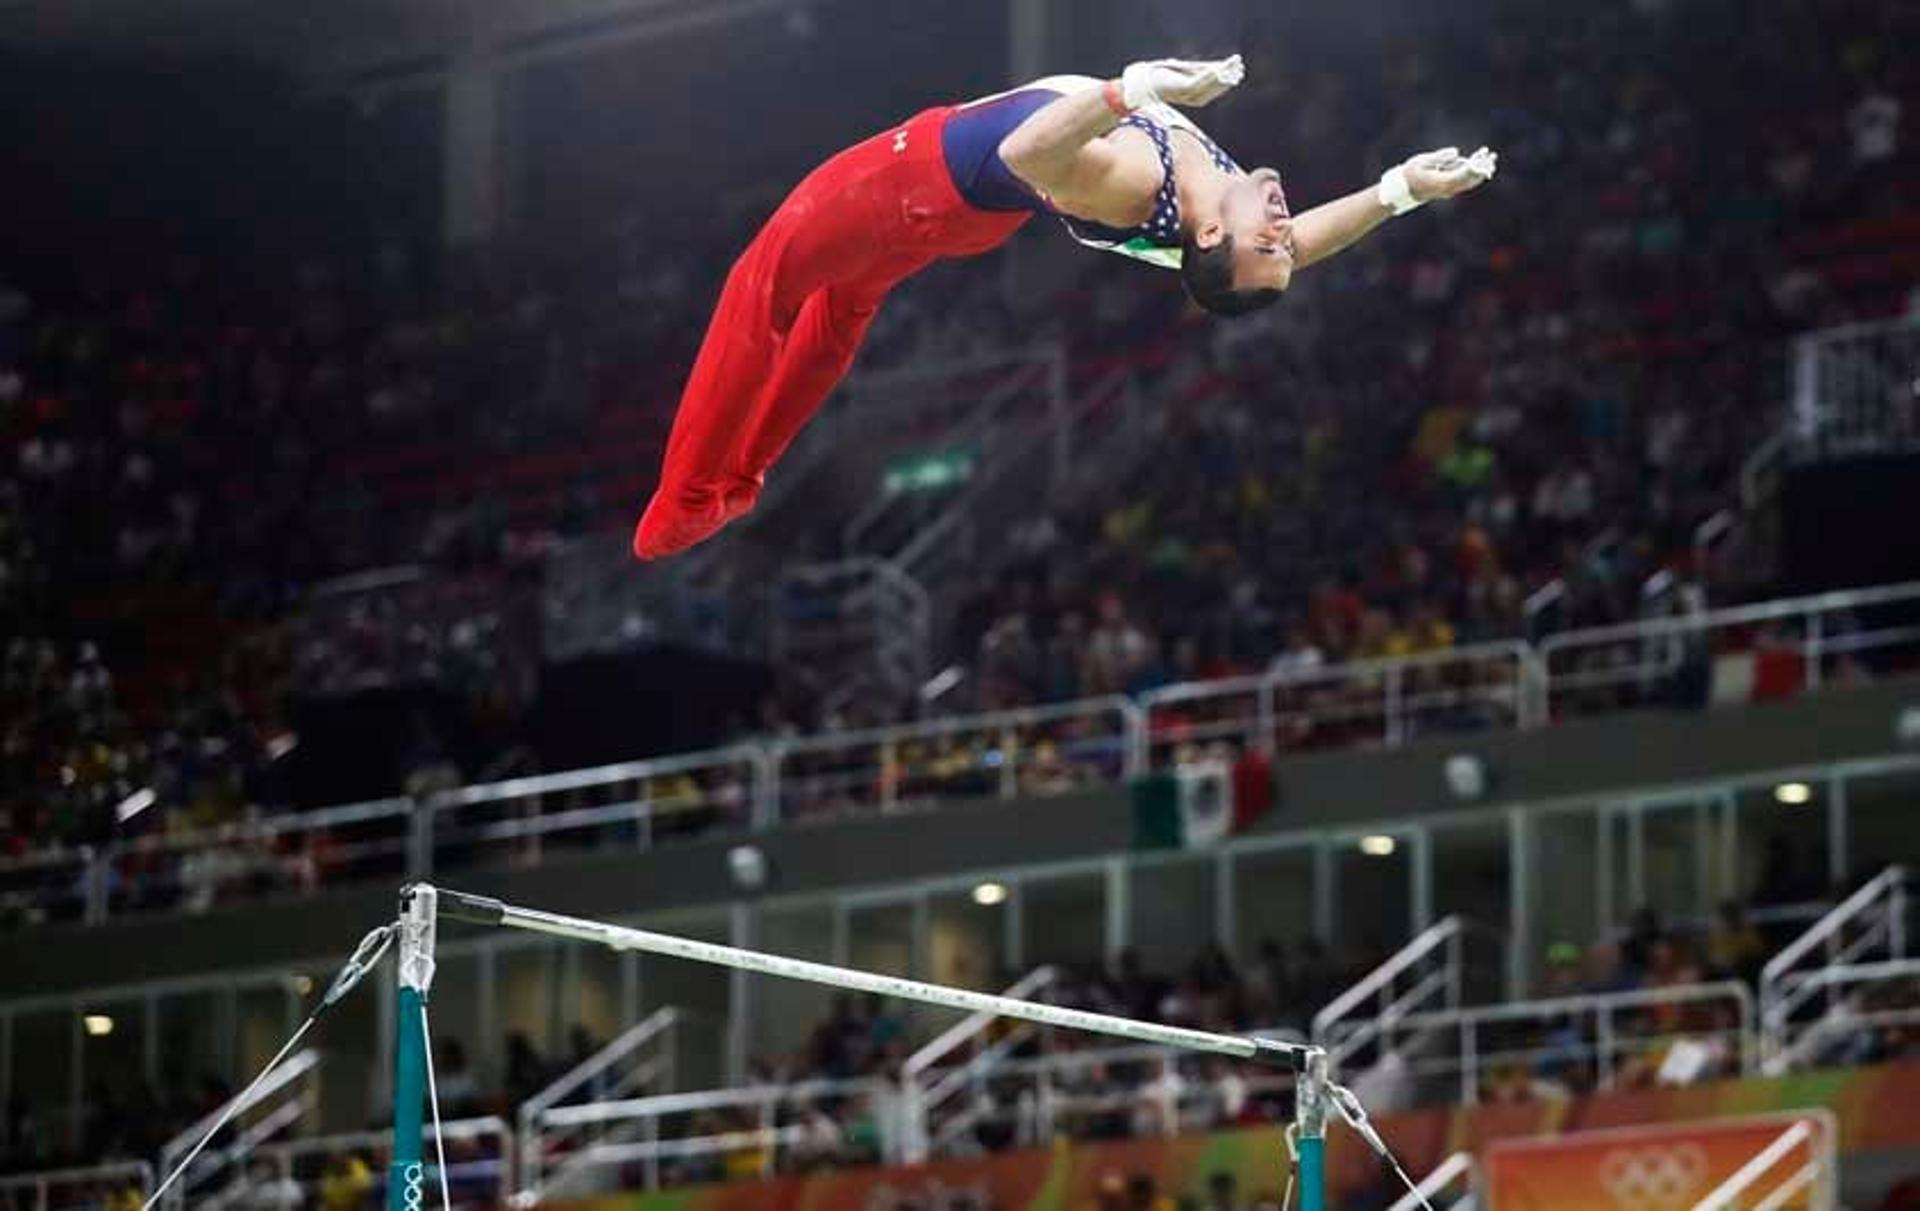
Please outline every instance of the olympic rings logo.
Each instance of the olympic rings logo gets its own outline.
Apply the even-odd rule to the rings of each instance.
[[[403,1172],[403,1181],[402,1202],[409,1211],[420,1211],[424,1206],[424,1166],[417,1161],[407,1165]]]
[[[1617,1206],[1631,1209],[1672,1207],[1691,1203],[1690,1196],[1705,1182],[1708,1160],[1704,1148],[1695,1142],[1670,1146],[1612,1150],[1600,1162],[1599,1181]]]

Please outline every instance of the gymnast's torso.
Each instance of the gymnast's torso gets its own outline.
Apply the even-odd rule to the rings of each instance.
[[[1163,170],[1150,217],[1134,227],[1114,227],[1064,213],[1018,178],[1003,161],[998,151],[1005,138],[1041,108],[1068,92],[1102,85],[1097,79],[1080,76],[1053,76],[958,107],[945,123],[942,133],[943,155],[956,189],[970,205],[989,211],[1028,211],[1056,215],[1081,244],[1167,267],[1179,266],[1181,231],[1173,141],[1178,131],[1193,139],[1222,170],[1237,173],[1242,171],[1226,152],[1184,114],[1169,105],[1149,105],[1125,120],[1118,130],[1134,130],[1151,142]]]

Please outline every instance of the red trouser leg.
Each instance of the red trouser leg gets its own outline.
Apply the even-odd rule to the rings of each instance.
[[[991,214],[969,208],[955,190],[942,158],[940,132],[946,110],[933,110],[841,153],[810,174],[781,206],[732,269],[683,395],[668,444],[659,486],[636,530],[632,549],[641,558],[657,558],[693,546],[754,506],[764,474],[846,373],[882,300],[895,284],[941,256],[976,255],[1004,241],[1028,217],[1025,213]]]
[[[669,440],[659,486],[635,533],[634,552],[644,559],[672,554],[700,542],[752,506],[765,470],[846,373],[879,299],[911,266],[888,252],[858,197],[835,198],[845,155],[818,169],[777,212],[732,269],[684,392]]]
[[[781,456],[803,426],[847,374],[886,293],[853,285],[837,285],[810,295],[788,335],[775,372],[734,454],[733,467],[747,482],[746,499],[731,495],[728,502],[729,516],[738,516],[749,508],[767,469]]]

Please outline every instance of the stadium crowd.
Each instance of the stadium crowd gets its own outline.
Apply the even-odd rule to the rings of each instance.
[[[994,350],[1027,333],[1070,344],[1079,385],[1123,364],[1155,408],[1156,430],[1133,464],[1085,468],[990,547],[1007,557],[941,589],[953,605],[948,646],[974,669],[958,707],[991,708],[1118,693],[1239,671],[1417,654],[1521,634],[1527,594],[1560,579],[1559,626],[1630,618],[1659,570],[1720,594],[1749,588],[1693,554],[1696,526],[1730,504],[1741,462],[1766,434],[1784,377],[1775,352],[1792,332],[1920,309],[1920,192],[1912,6],[1822,0],[1755,24],[1734,0],[1640,0],[1580,12],[1506,2],[1491,37],[1478,21],[1409,29],[1362,70],[1317,62],[1313,36],[1248,46],[1262,73],[1209,123],[1229,146],[1276,147],[1297,202],[1330,195],[1402,150],[1458,137],[1461,115],[1501,149],[1510,173],[1473,208],[1434,211],[1310,274],[1278,311],[1230,324],[1202,323],[1127,266],[1092,263],[1031,323],[971,276],[952,306],[907,291],[874,335],[872,365]],[[49,879],[72,881],[62,858],[133,836],[108,892],[127,904],[204,909],[231,895],[317,885],[328,865],[249,829],[291,801],[274,768],[289,741],[287,699],[420,680],[450,686],[506,734],[539,687],[541,564],[560,539],[631,524],[702,320],[701,305],[744,216],[729,213],[684,248],[664,251],[629,214],[584,239],[498,247],[434,269],[399,241],[353,256],[310,256],[242,281],[185,254],[19,285],[0,263],[0,830],[8,861],[51,861]],[[1179,975],[1087,967],[1060,994],[1071,1003],[1197,1026],[1292,1025],[1354,973],[1312,942],[1201,956]],[[1627,938],[1553,947],[1547,986],[1571,994],[1751,977],[1766,943],[1732,911],[1701,937],[1641,919]],[[889,1076],[909,1043],[906,1023],[886,1007],[846,1003],[770,1075]],[[1095,1108],[1056,1120],[1065,1133],[1101,1139],[1162,1130],[1160,1070],[1124,1065],[1075,1070],[1058,1090]],[[180,1106],[105,1087],[89,1098],[82,1157],[151,1156],[162,1126],[190,1121],[229,1092],[211,1081]],[[1568,1097],[1594,1085],[1581,1038],[1548,1028],[1511,1041],[1541,1057],[1485,1076],[1485,1100]],[[860,1101],[793,1113],[811,1132],[782,1167],[851,1163],[877,1156],[878,1109]],[[1182,1126],[1255,1121],[1274,1106],[1228,1065],[1180,1071]],[[1629,1031],[1663,1039],[1620,1079],[1661,1082],[1674,1035],[1705,1040],[1692,1080],[1727,1069],[1718,1018],[1650,1015]],[[985,746],[959,741],[904,758],[896,775],[908,795],[991,781]],[[892,721],[900,702],[821,703],[802,692],[768,705],[763,732]],[[0,1153],[11,1170],[59,1161],[63,1133],[22,1102],[6,1109]],[[1032,794],[1071,790],[1091,757],[1050,735],[1019,773]],[[1836,1037],[1830,1056],[1854,1062],[1920,1055],[1920,1034],[1897,1024]],[[527,1044],[490,1098],[455,1064],[449,1101],[506,1103],[552,1073]],[[974,1141],[989,1151],[1017,1141],[1021,1089],[988,1089]],[[332,1161],[316,1206],[356,1207],[373,1187],[365,1158]],[[388,564],[427,568],[417,589],[366,599],[338,579]],[[143,851],[139,839],[193,833],[218,839],[196,866]],[[758,1156],[687,1167],[679,1181],[759,1170]],[[0,906],[0,924],[46,911],[36,892]],[[1156,1205],[1116,1177],[1112,1207]],[[1398,1078],[1384,1059],[1373,1091],[1391,1107]],[[446,778],[445,762],[425,740],[419,769]],[[1060,1055],[1073,1044],[1039,1034],[1030,1054]]]
[[[1097,492],[1030,514],[1006,536],[1010,559],[961,612],[960,641],[978,652],[983,702],[996,705],[1113,691],[1282,660],[1299,667],[1417,653],[1522,634],[1524,597],[1557,578],[1568,591],[1549,621],[1590,626],[1634,617],[1646,582],[1661,570],[1729,592],[1744,589],[1724,560],[1696,560],[1695,528],[1728,506],[1743,462],[1770,432],[1785,376],[1780,350],[1791,332],[1912,311],[1920,304],[1920,263],[1910,249],[1920,210],[1920,158],[1899,117],[1920,98],[1911,68],[1890,51],[1915,35],[1911,17],[1875,4],[1794,6],[1753,30],[1737,5],[1649,3],[1584,9],[1578,18],[1504,5],[1498,36],[1415,25],[1373,79],[1316,60],[1312,25],[1295,30],[1262,107],[1221,108],[1228,145],[1279,145],[1296,195],[1319,196],[1353,175],[1352,153],[1446,139],[1454,113],[1491,114],[1489,138],[1526,172],[1458,209],[1421,216],[1418,232],[1377,238],[1304,275],[1280,308],[1230,325],[1189,323],[1103,277],[1078,296],[1086,351],[1151,350],[1160,431],[1136,464],[1099,468],[1126,492]],[[1761,98],[1744,85],[1761,76],[1776,84]]]
[[[874,365],[996,349],[1022,333],[1069,342],[1080,380],[1127,362],[1159,418],[1148,460],[1079,470],[1079,491],[1038,503],[969,584],[949,585],[956,646],[978,673],[951,706],[998,706],[1120,691],[1282,662],[1297,669],[1440,649],[1518,634],[1524,595],[1559,578],[1563,625],[1628,617],[1655,571],[1718,582],[1716,567],[1694,567],[1693,528],[1725,505],[1741,461],[1767,431],[1781,378],[1775,352],[1789,332],[1907,308],[1920,267],[1902,242],[1920,213],[1914,141],[1901,123],[1915,90],[1903,9],[1854,1],[1790,11],[1754,30],[1731,3],[1604,5],[1570,23],[1510,4],[1491,40],[1452,26],[1391,32],[1360,75],[1318,60],[1325,29],[1253,32],[1254,81],[1210,121],[1229,145],[1279,149],[1297,198],[1329,194],[1396,148],[1450,135],[1464,114],[1524,172],[1470,208],[1438,209],[1306,276],[1281,309],[1232,324],[1201,324],[1164,285],[1102,258],[1024,322],[979,272],[942,276],[939,301],[905,290],[874,336]],[[548,232],[440,265],[391,239],[358,256],[305,256],[241,282],[181,251],[119,275],[104,271],[0,290],[0,615],[8,622],[0,803],[12,852],[103,843],[126,796],[150,785],[169,828],[235,827],[278,802],[268,772],[287,696],[422,680],[452,683],[505,728],[538,690],[540,562],[558,537],[625,525],[651,474],[674,392],[700,328],[703,287],[751,216],[734,206],[693,239],[664,251],[628,213],[583,236]],[[328,596],[331,578],[393,564],[425,564],[431,582],[397,597]],[[802,693],[780,703],[790,726],[890,721],[899,702],[836,702],[826,716]],[[1738,27],[1739,55],[1701,57]],[[1756,71],[1775,83],[1763,96],[1741,86]]]

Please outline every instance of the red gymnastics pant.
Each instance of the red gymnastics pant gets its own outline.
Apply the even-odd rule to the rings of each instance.
[[[776,210],[730,272],[682,397],[666,450],[660,483],[634,534],[633,551],[643,560],[670,555],[698,543],[752,508],[768,469],[846,373],[881,303],[895,285],[938,259],[982,254],[1005,242],[1031,215],[978,210],[960,197],[944,161],[941,135],[951,108],[932,109],[837,155],[807,176]]]

